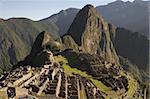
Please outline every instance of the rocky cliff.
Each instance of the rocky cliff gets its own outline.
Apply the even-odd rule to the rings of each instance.
[[[113,46],[113,44],[110,37],[110,32],[112,32],[112,29],[110,29],[110,25],[104,20],[102,16],[97,13],[96,8],[91,5],[87,5],[83,8],[82,8],[76,16],[74,20],[66,34],[63,36],[63,41],[65,41],[64,38],[66,38],[66,36],[71,36],[72,38],[79,47],[77,48],[81,51],[86,53],[95,54],[99,54],[107,60],[113,63],[119,63],[118,60],[117,53],[116,55],[115,49]],[[65,45],[68,45],[69,41],[68,42],[64,42]],[[72,41],[70,38],[70,42]]]
[[[44,31],[40,33],[36,38],[34,43],[33,44],[31,51],[28,56],[25,57],[25,60],[21,61],[15,66],[13,67],[16,68],[21,65],[25,65],[38,66],[45,64],[45,62],[48,63],[49,61],[49,53],[48,53],[44,50],[46,49],[53,50],[48,47],[55,46],[57,45],[54,43],[58,42],[56,43],[60,44],[59,42],[55,41],[53,36],[48,33]],[[50,45],[52,46],[49,46]]]

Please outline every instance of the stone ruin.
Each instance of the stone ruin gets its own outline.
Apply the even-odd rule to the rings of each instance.
[[[14,70],[9,73],[4,74],[0,79],[0,89],[1,93],[2,91],[4,92],[4,96],[10,98],[22,98],[26,97],[35,99],[38,98],[61,99],[81,99],[81,91],[83,91],[82,96],[86,97],[84,98],[87,99],[103,99],[102,92],[95,87],[93,83],[85,78],[84,78],[79,75],[75,75],[77,74],[70,75],[64,72],[63,68],[51,57],[50,60],[52,61],[40,67],[34,67],[28,66],[20,67]]]
[[[122,71],[122,68],[120,66],[116,66],[116,65],[106,61],[103,61],[101,65],[97,65],[95,64],[91,65],[91,68],[90,69],[94,77],[95,77],[108,87],[109,87],[113,88],[111,89],[115,91],[121,90],[125,92],[129,91],[128,90],[128,81],[126,77],[127,76],[120,76],[120,71]]]
[[[45,97],[49,98],[51,97],[55,97],[54,99],[60,98],[65,99],[81,99],[80,91],[84,89],[85,91],[84,95],[85,97],[86,95],[87,99],[103,99],[97,97],[102,97],[101,92],[89,81],[82,77],[78,75],[68,75],[64,72],[62,68],[54,68],[49,65],[50,66],[48,69],[48,65],[47,65],[40,69],[31,68],[30,66],[27,66],[23,68],[22,67],[16,71],[12,71],[14,72],[10,73],[15,75],[10,75],[5,78],[5,80],[0,79],[0,83],[1,91],[5,91],[6,92],[5,95],[9,98],[19,97],[23,97],[27,96],[29,97],[33,96],[34,98]],[[16,78],[17,75],[20,75],[20,77]],[[19,90],[25,90],[21,92]],[[24,71],[24,73],[20,72],[23,71]],[[23,70],[27,70],[26,72]]]

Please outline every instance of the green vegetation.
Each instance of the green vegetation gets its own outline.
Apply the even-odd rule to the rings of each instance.
[[[127,95],[131,98],[132,98],[137,89],[138,84],[137,81],[136,81],[130,76],[128,76],[127,75],[128,79],[129,82]]]
[[[91,78],[91,76],[86,74],[86,72],[84,72],[75,68],[71,68],[69,65],[65,64],[61,65],[63,66],[65,72],[69,74],[79,74],[84,77],[89,78]]]
[[[132,98],[138,87],[139,86],[136,80],[134,79],[133,75],[132,75],[129,73],[125,74],[124,71],[121,71],[120,75],[125,76],[127,77],[128,81],[128,89],[127,94],[129,98]]]

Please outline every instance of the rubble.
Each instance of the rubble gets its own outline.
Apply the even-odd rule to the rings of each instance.
[[[113,88],[111,89],[115,91],[121,90],[128,91],[128,81],[126,77],[125,76],[121,76],[120,78],[120,71],[123,70],[119,67],[121,66],[116,66],[113,64],[112,64],[109,62],[104,61],[103,63],[102,61],[103,65],[101,63],[101,66],[95,64],[91,65],[90,71],[91,71],[94,77],[95,77],[102,82],[108,87],[109,87]]]

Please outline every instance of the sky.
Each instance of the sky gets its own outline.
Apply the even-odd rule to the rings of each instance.
[[[81,8],[85,6],[87,4],[93,4],[94,6],[105,5],[111,2],[116,1],[117,0],[0,0],[0,18],[7,19],[13,17],[24,17],[29,18],[33,20],[38,20],[51,16],[53,14],[57,13],[62,10],[64,10],[68,8]],[[122,0],[124,1],[128,1],[128,0]],[[130,0],[129,1],[133,1],[134,0]]]

